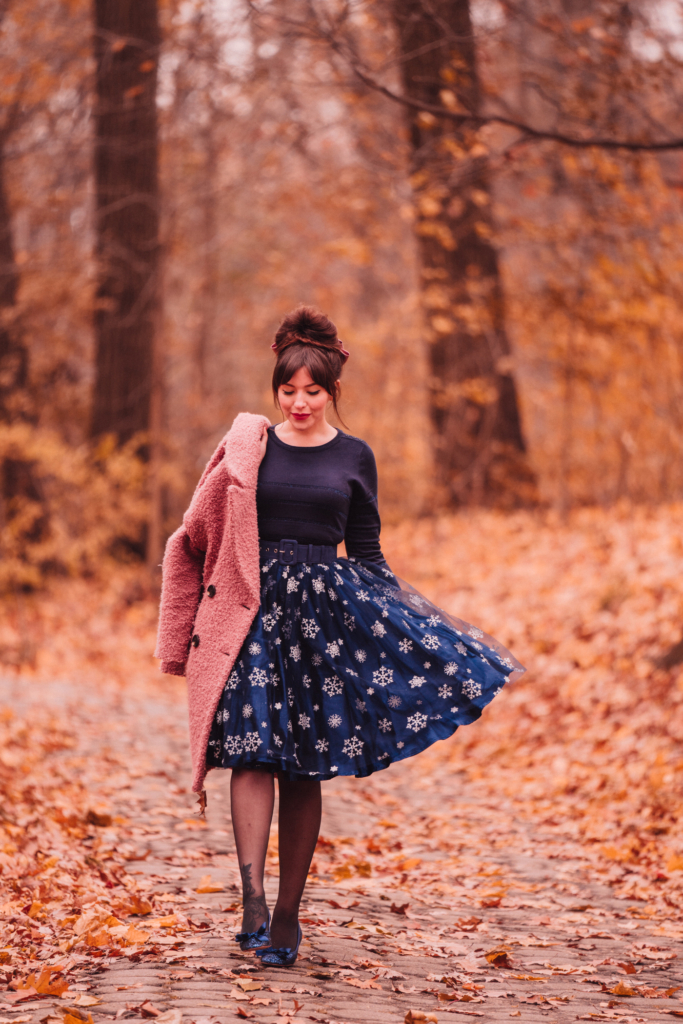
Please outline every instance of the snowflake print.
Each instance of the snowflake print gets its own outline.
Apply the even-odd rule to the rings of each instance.
[[[226,690],[236,690],[238,686],[240,679],[239,674],[237,670],[233,670],[228,679],[225,686]]]
[[[490,664],[490,663],[487,658],[483,655],[480,655],[480,660],[486,664]]]
[[[426,648],[433,651],[437,650],[440,645],[438,637],[432,634],[426,634],[423,638],[423,643]]]
[[[452,676],[456,674],[457,670],[457,664],[454,662],[448,662],[444,667],[444,673],[448,676]]]
[[[244,752],[255,752],[261,745],[261,741],[258,733],[249,733],[244,738]]]
[[[243,740],[239,737],[228,737],[224,743],[224,748],[229,756],[235,756],[241,754],[243,750]]]
[[[302,619],[301,628],[302,634],[305,638],[312,639],[316,636],[320,628],[313,619]]]
[[[298,662],[301,658],[301,650],[300,645],[296,644],[290,648],[290,656],[294,662]]]
[[[340,576],[338,572],[335,572],[334,575],[335,582],[340,588],[343,584],[343,580],[341,576]]]
[[[457,642],[454,646],[457,651],[462,655],[467,655],[467,649],[462,642]]]
[[[255,667],[249,676],[249,681],[255,686],[264,687],[268,681],[268,675],[266,671]]]
[[[230,715],[229,710],[225,709],[219,709],[216,719],[217,723],[225,722],[229,721]]]
[[[267,729],[267,722],[263,721],[262,723],[261,721],[261,727],[265,729],[266,727]]]
[[[257,655],[261,653],[261,649],[262,649],[260,644],[256,642],[252,642],[249,646],[248,651],[249,649],[249,654],[253,655]]]
[[[354,656],[358,662],[362,664],[366,661],[367,655],[363,649],[359,649],[355,651]]]
[[[410,688],[419,688],[426,683],[425,677],[413,676],[409,682]]]
[[[336,592],[333,588],[329,588],[328,593],[330,600],[334,602],[338,600],[338,596]]]
[[[271,611],[273,615],[277,620],[282,617],[283,613],[283,607],[276,603],[272,607]]]
[[[397,695],[391,695],[388,699],[388,705],[392,708],[396,709],[401,706],[402,702],[402,698]]]
[[[320,753],[328,752],[329,748],[329,741],[323,738],[317,741],[315,745],[316,750]]]
[[[337,642],[329,642],[326,647],[326,653],[332,657],[339,657],[340,653],[340,649]]]
[[[451,697],[453,692],[452,687],[444,684],[439,688],[438,693],[439,697],[443,699],[447,699]]]
[[[354,631],[356,622],[355,617],[349,613],[344,613],[344,626],[350,631]]]
[[[253,714],[253,707],[249,704],[245,704],[242,709],[243,717],[248,718]]]
[[[391,721],[385,718],[379,721],[378,726],[381,731],[385,733],[392,731],[392,726]]]
[[[432,615],[427,619],[427,623],[430,627],[434,627],[441,622],[440,616]]]
[[[479,650],[483,650],[483,649],[482,645],[475,641],[472,641],[472,645],[475,649]]]
[[[365,590],[360,589],[357,593],[357,599],[362,602],[369,601],[369,595]]]
[[[310,688],[311,681],[311,677],[307,674],[304,674],[302,681],[305,688]]]
[[[366,711],[366,703],[357,698],[355,702],[355,706],[359,711],[364,712]]]
[[[381,622],[377,621],[371,626],[371,631],[375,637],[383,637],[386,633],[386,628]]]
[[[431,667],[431,662],[427,661],[426,660],[423,667],[426,669],[430,669]]]
[[[338,771],[338,767],[336,766],[331,766],[330,769],[331,772],[336,772]]]
[[[426,602],[424,599],[417,595],[409,595],[408,599],[414,606],[419,607]]]
[[[406,654],[410,652],[413,648],[412,642],[409,639],[405,638],[399,642],[399,649],[401,653]]]
[[[271,613],[267,613],[262,616],[262,624],[265,631],[271,631],[274,627],[277,621],[275,616]]]
[[[308,592],[305,588],[302,592],[301,598],[302,604],[305,604],[308,600],[309,594],[308,596]]]
[[[398,749],[402,749],[405,745],[403,741],[399,741],[396,745]]]
[[[328,724],[331,728],[335,728],[339,727],[342,723],[342,719],[340,716],[335,714],[336,715],[331,715],[328,719]]]
[[[287,728],[288,732],[292,732],[293,730],[293,729],[291,721],[288,721],[287,724]]]
[[[342,680],[335,676],[326,678],[325,682],[322,687],[323,691],[330,696],[336,696],[342,693],[344,684]]]
[[[373,683],[382,687],[386,686],[393,682],[393,670],[383,666],[378,670],[373,672]]]
[[[287,582],[287,592],[289,593],[296,592],[298,589],[300,584],[298,579],[293,578],[289,578]]]
[[[464,695],[470,699],[481,696],[482,692],[481,684],[472,679],[467,679],[463,684],[462,691]]]
[[[513,668],[513,664],[511,660],[510,659],[506,657],[507,658],[501,658],[500,660],[502,665],[511,669]]]
[[[276,735],[273,737],[273,741],[278,747],[282,747],[283,742],[282,738]]]
[[[282,709],[282,703],[278,702],[273,706],[278,710],[278,711]]]
[[[317,653],[312,656],[311,660],[313,665],[317,667],[323,663],[323,657]]]
[[[325,592],[325,583],[321,575],[312,581],[312,585],[315,592],[319,594]]]
[[[317,704],[316,703],[313,707],[314,712],[319,710],[319,705]]]
[[[287,702],[289,707],[293,706],[294,700],[293,692],[292,688],[288,688],[287,693]]]
[[[408,717],[406,725],[409,729],[416,732],[425,727],[428,719],[427,715],[417,712],[413,715]]]
[[[366,692],[370,696],[374,694],[374,689],[372,688],[367,688]]]
[[[481,630],[473,626],[471,626],[469,630],[469,634],[473,637],[478,639],[483,638],[484,634]]]
[[[364,744],[358,737],[352,737],[345,740],[343,745],[342,752],[343,753],[350,757],[358,756],[361,752]]]
[[[303,713],[299,715],[299,726],[305,729],[309,728],[310,724],[310,717]]]

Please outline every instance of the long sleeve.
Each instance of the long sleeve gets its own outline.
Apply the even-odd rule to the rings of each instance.
[[[167,674],[184,675],[194,623],[200,598],[205,553],[193,545],[184,524],[167,540],[162,569],[162,588],[156,652],[154,656],[162,660],[161,670]]]
[[[363,444],[360,454],[357,478],[354,482],[352,496],[345,533],[345,544],[348,556],[364,559],[381,566],[386,566],[386,562],[380,546],[380,537],[381,523],[378,509],[377,496],[378,477],[374,454],[367,444]]]

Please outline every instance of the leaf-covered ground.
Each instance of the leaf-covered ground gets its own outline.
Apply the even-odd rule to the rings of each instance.
[[[336,780],[325,787],[326,815],[304,910],[304,953],[294,973],[254,971],[253,959],[235,954],[230,938],[240,912],[224,775],[211,776],[208,822],[198,820],[188,782],[183,681],[159,676],[151,654],[156,611],[153,602],[131,570],[100,590],[83,582],[64,583],[49,595],[7,605],[0,640],[6,672],[1,686],[0,781],[4,798],[0,816],[0,1021],[60,1021],[67,1017],[188,1018],[345,1021],[423,1019],[418,1014],[537,1018],[655,1020],[683,1015],[683,977],[677,954],[683,893],[683,844],[680,824],[683,715],[679,673],[655,671],[653,661],[683,633],[683,508],[580,512],[566,525],[525,514],[506,517],[480,512],[386,530],[384,548],[394,569],[442,606],[498,636],[528,667],[528,673],[494,702],[479,722],[425,753],[366,780]],[[269,855],[269,893],[276,882],[276,842]]]

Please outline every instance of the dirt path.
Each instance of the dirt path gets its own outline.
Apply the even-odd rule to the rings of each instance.
[[[248,1019],[268,1024],[402,1022],[410,1009],[442,1021],[474,1016],[489,1021],[520,1019],[664,1021],[683,1012],[683,962],[675,939],[650,923],[639,901],[616,897],[614,886],[596,880],[596,868],[573,834],[571,821],[549,821],[541,827],[514,818],[511,808],[441,767],[438,751],[398,764],[366,781],[340,779],[324,786],[324,824],[302,917],[305,941],[294,969],[265,971],[252,956],[239,953],[231,938],[239,922],[238,877],[229,822],[227,774],[210,776],[207,824],[195,818],[195,799],[188,791],[187,741],[182,693],[175,685],[136,693],[134,687],[95,690],[84,684],[30,684],[0,679],[0,704],[26,716],[53,711],[72,723],[75,748],[51,756],[65,759],[87,784],[95,811],[105,816],[89,837],[94,857],[106,864],[107,852],[123,858],[141,897],[152,898],[156,925],[153,937],[122,950],[76,944],[63,952],[70,969],[71,989],[100,1000],[87,1009],[97,1021],[116,1017],[140,1020],[161,1012],[164,1024]],[[0,1022],[56,1022],[59,998],[9,1003],[0,992]],[[271,906],[276,892],[277,861],[275,844],[269,854],[267,889]],[[134,925],[144,930],[143,916]]]

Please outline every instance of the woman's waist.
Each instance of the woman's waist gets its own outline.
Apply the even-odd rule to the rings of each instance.
[[[261,559],[275,558],[282,564],[286,565],[304,562],[327,562],[334,561],[337,557],[337,545],[317,542],[303,541],[292,538],[282,538],[276,541],[261,539],[259,544]]]

